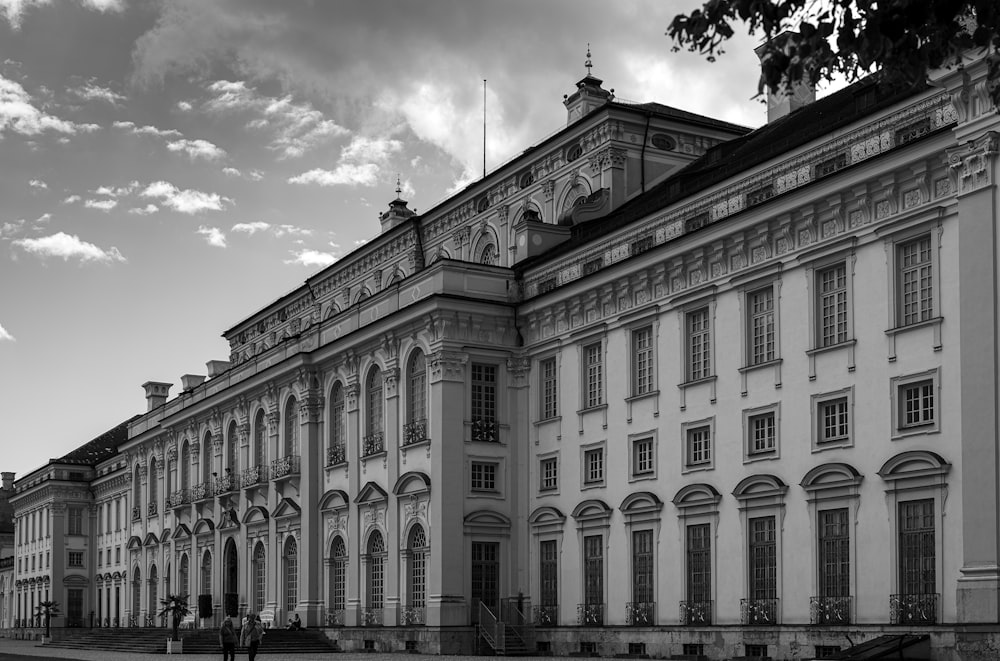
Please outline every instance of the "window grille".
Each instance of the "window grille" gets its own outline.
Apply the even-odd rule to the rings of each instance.
[[[592,408],[603,404],[603,344],[599,342],[584,347],[586,370],[586,393],[585,408]]]
[[[558,392],[557,363],[554,357],[541,361],[540,366],[540,370],[541,386],[540,390],[542,399],[541,406],[542,419],[550,419],[558,416]]]
[[[747,299],[749,315],[748,323],[750,340],[749,345],[750,365],[758,365],[774,360],[775,356],[775,341],[773,288],[769,287],[748,294]]]
[[[819,346],[828,347],[845,342],[848,338],[847,309],[847,287],[846,266],[844,262],[817,272],[819,311]]]
[[[709,311],[707,307],[687,313],[688,349],[688,380],[692,381],[711,376],[710,328],[709,321]]]
[[[849,438],[849,404],[846,396],[832,400],[820,402],[820,443],[845,440]]]
[[[632,396],[639,396],[652,392],[654,387],[652,327],[646,327],[632,331],[632,347],[633,371]]]
[[[584,483],[589,484],[602,482],[604,478],[603,471],[603,449],[586,450],[584,457],[585,461],[585,470]]]
[[[750,416],[749,420],[750,434],[750,439],[749,454],[759,454],[771,452],[776,449],[776,428],[775,413],[772,411],[757,415]]]
[[[695,466],[711,463],[712,458],[711,453],[711,428],[708,426],[687,429],[688,461],[688,466]]]
[[[925,236],[902,244],[898,248],[901,313],[902,326],[904,326],[931,319],[933,315],[933,262],[930,236]]]

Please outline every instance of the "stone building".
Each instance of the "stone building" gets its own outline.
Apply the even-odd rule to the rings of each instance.
[[[225,332],[232,355],[182,379],[181,392],[171,398],[167,382],[146,382],[147,412],[128,422],[128,438],[84,476],[93,494],[84,606],[105,620],[155,626],[156,599],[166,592],[199,595],[201,617],[260,612],[280,623],[296,612],[308,627],[323,627],[345,647],[460,652],[485,643],[507,652],[534,645],[554,653],[814,657],[879,636],[918,632],[936,659],[973,658],[998,642],[998,518],[996,157],[1000,123],[985,86],[986,62],[971,57],[963,68],[939,73],[932,86],[902,89],[868,79],[817,101],[806,94],[771,103],[768,124],[753,131],[663,105],[619,101],[589,72],[566,99],[567,127],[419,216],[397,197],[382,215],[380,235]],[[18,481],[18,522],[25,521],[26,496],[37,477]]]

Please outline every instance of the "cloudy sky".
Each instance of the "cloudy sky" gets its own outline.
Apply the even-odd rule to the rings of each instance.
[[[412,209],[428,208],[481,173],[483,79],[487,79],[487,164],[493,168],[566,124],[562,98],[583,75],[588,41],[595,74],[622,99],[659,102],[748,126],[761,125],[766,110],[755,99],[757,73],[752,38],[736,39],[715,65],[694,54],[672,53],[665,29],[674,13],[698,5],[697,0],[422,0],[418,1],[112,0],[0,0],[0,404],[2,469],[21,476],[146,408],[140,384],[148,380],[173,382],[176,396],[181,374],[205,374],[205,361],[229,358],[222,332],[378,233],[377,216],[395,195],[397,175]]]

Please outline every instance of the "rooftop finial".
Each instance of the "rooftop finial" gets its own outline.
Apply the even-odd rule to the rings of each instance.
[[[588,41],[585,65],[588,71],[588,77],[591,73],[592,66],[590,45]]]
[[[397,194],[397,198],[399,198],[401,194],[401,183],[400,176],[401,175],[397,174],[397,186],[395,190],[396,194]]]

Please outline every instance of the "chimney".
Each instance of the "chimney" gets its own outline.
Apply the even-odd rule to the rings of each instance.
[[[147,401],[147,413],[165,404],[169,395],[169,391],[173,384],[168,383],[149,381],[141,385],[145,389],[145,394]]]
[[[13,491],[13,484],[15,477],[15,472],[0,472],[0,478],[2,478],[2,491]]]
[[[231,367],[231,363],[229,361],[215,360],[206,362],[207,374],[208,378],[210,379],[223,373]]]
[[[189,392],[204,382],[206,377],[202,375],[197,375],[187,374],[181,376],[181,384],[183,392]]]
[[[799,81],[793,84],[790,89],[785,87],[784,79],[776,92],[767,89],[767,121],[770,123],[785,116],[798,109],[814,102],[816,97],[815,90],[808,82]],[[768,56],[766,52],[767,44],[765,43],[755,48],[755,52],[763,65]],[[784,32],[774,37],[774,41],[782,39],[789,32]]]

